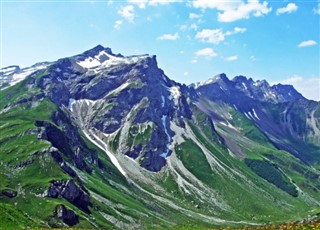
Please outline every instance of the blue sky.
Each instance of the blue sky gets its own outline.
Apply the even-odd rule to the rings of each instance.
[[[244,75],[255,80],[265,79],[272,83],[281,83],[292,84],[309,99],[320,100],[320,53],[319,49],[320,25],[320,2],[315,0],[311,1],[272,1],[244,0],[222,1],[211,0],[179,1],[166,1],[154,0],[142,1],[136,0],[106,1],[14,1],[1,0],[1,67],[15,64],[27,67],[39,61],[53,61],[59,58],[78,54],[99,44],[112,48],[113,52],[128,55],[149,53],[157,55],[159,65],[171,79],[187,84],[205,80],[224,71],[230,79],[237,75]]]

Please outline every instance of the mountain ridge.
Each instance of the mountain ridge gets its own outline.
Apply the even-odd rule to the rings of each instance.
[[[13,206],[30,216],[35,226],[59,227],[70,226],[89,228],[109,228],[130,229],[169,228],[189,224],[199,227],[238,226],[285,222],[304,219],[309,215],[316,219],[320,212],[320,150],[320,104],[306,99],[291,87],[271,86],[265,81],[254,81],[241,76],[230,80],[223,74],[198,87],[181,84],[169,79],[157,64],[156,57],[151,55],[127,56],[113,54],[110,48],[98,46],[81,54],[58,60],[23,77],[17,77],[14,72],[3,75],[7,82],[0,92],[0,144],[1,150],[0,163],[0,201]],[[32,208],[28,206],[31,202],[35,204]],[[12,78],[15,84],[9,85]],[[34,226],[28,222],[25,226]]]
[[[112,48],[106,47],[101,46],[100,44],[80,54],[69,57],[71,58],[75,58],[79,60],[85,59],[87,57],[92,57],[97,56],[100,52],[105,51],[106,53],[111,55],[115,57],[125,58],[126,57],[119,53],[118,54],[114,54],[111,49]],[[269,86],[269,83],[265,80],[257,80],[256,82],[251,79],[253,78],[247,78],[246,76],[240,75],[234,77],[233,79],[229,80],[225,73],[221,73],[201,83],[202,82],[194,83],[190,84],[191,87],[195,87],[196,88],[200,85],[204,83],[212,81],[214,79],[219,76],[224,76],[224,78],[230,81],[242,83],[249,82],[252,84],[258,84],[261,82],[266,82]],[[283,87],[287,88],[299,94],[294,88],[292,85],[278,83],[278,84],[273,85],[270,87],[275,88],[280,88],[279,91],[284,90]],[[18,68],[20,71],[20,67],[16,65],[12,65],[10,66],[1,68],[0,71],[0,75],[2,78],[0,83],[4,82],[3,77],[7,76],[8,75],[5,70],[12,67]],[[144,55],[136,55],[126,56],[127,58],[134,57],[152,57],[156,58],[156,55],[142,54]],[[56,63],[54,62],[39,62],[30,67],[26,67],[23,69],[44,65],[42,64]],[[10,75],[12,75],[17,71],[8,71]],[[300,97],[302,100],[302,98],[306,99],[304,97]],[[239,82],[238,79],[242,79]],[[183,85],[185,84],[183,83],[179,83]]]

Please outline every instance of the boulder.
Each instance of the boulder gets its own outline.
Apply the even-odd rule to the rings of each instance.
[[[5,189],[1,191],[1,194],[10,198],[13,198],[17,196],[17,192],[12,190],[6,189]]]
[[[68,209],[63,205],[58,205],[55,210],[54,212],[54,216],[60,219],[66,224],[70,226],[73,226],[79,223],[79,216],[72,210]]]

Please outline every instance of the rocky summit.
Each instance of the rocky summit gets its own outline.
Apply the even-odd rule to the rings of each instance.
[[[39,63],[27,68],[12,66],[0,69],[0,202],[1,218],[0,229],[35,228],[76,227],[90,229],[146,229],[239,227],[319,219],[320,211],[320,103],[306,99],[290,85],[270,85],[265,80],[255,81],[244,76],[237,76],[230,80],[224,73],[203,82],[186,85],[170,80],[159,67],[155,56],[148,55],[128,56],[113,53],[111,49],[99,45],[84,53],[52,62]]]

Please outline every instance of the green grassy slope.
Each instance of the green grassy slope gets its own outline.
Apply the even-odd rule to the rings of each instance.
[[[58,205],[63,205],[80,217],[76,227],[89,229],[94,228],[114,228],[127,229],[131,227],[139,229],[195,228],[204,229],[222,226],[237,226],[248,225],[242,220],[253,224],[280,223],[301,219],[319,212],[319,207],[315,201],[320,201],[320,187],[319,174],[296,158],[284,151],[277,150],[250,120],[229,107],[221,108],[231,114],[229,121],[237,130],[218,123],[213,125],[208,115],[193,107],[194,120],[185,120],[187,127],[191,129],[182,136],[183,142],[173,145],[173,155],[182,166],[166,166],[159,174],[142,171],[153,180],[162,190],[140,180],[128,182],[111,162],[107,155],[87,139],[73,120],[69,119],[67,109],[57,108],[46,96],[40,99],[33,96],[42,92],[38,87],[29,88],[27,80],[0,92],[0,229],[48,227],[67,227],[64,223],[53,214]],[[77,168],[67,152],[58,151],[71,168],[76,172],[77,176],[73,177],[66,173],[48,151],[52,145],[49,141],[38,139],[39,127],[35,125],[35,120],[46,121],[64,133],[66,125],[71,125],[81,140],[81,147],[91,154],[96,154],[101,165],[92,162],[88,156],[85,161],[92,171]],[[63,197],[49,198],[46,193],[53,180],[67,181],[72,178],[90,197],[89,211],[85,211]],[[132,126],[129,131],[129,145],[146,144],[155,128],[153,123],[144,127]],[[242,153],[241,158],[231,152],[225,138],[232,138]],[[68,118],[59,125],[54,122],[53,115],[57,111]],[[114,152],[118,149],[118,137],[108,144]],[[11,198],[2,193],[9,190],[17,195]],[[137,130],[144,128],[145,133],[137,136]],[[197,183],[201,183],[206,190],[202,192]],[[212,200],[216,199],[225,205],[220,206]],[[213,194],[207,201],[209,194],[202,194],[208,191]],[[211,107],[212,111],[218,111],[218,107]],[[36,78],[41,78],[41,72]],[[176,174],[181,176],[179,181]],[[66,139],[63,143],[69,144]],[[65,146],[68,151],[70,146]],[[185,172],[191,173],[192,177]]]

